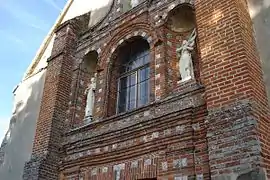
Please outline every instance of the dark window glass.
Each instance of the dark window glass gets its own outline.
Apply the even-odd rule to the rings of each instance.
[[[124,52],[121,57],[122,59],[122,67],[120,71],[121,75],[119,79],[118,94],[118,105],[117,109],[119,113],[131,110],[144,105],[149,102],[149,87],[150,89],[149,82],[150,77],[149,58],[149,46],[144,44],[140,45],[134,42],[132,47]]]
[[[138,106],[141,106],[147,104],[147,103],[149,99],[149,81],[147,81],[149,80],[145,81],[139,84],[139,89],[140,89],[139,93],[140,91],[139,98],[139,102]]]

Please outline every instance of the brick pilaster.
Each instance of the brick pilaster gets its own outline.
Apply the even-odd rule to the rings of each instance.
[[[233,0],[229,1],[223,0],[198,0],[196,3],[196,13],[198,32],[198,37],[201,53],[201,78],[206,90],[206,100],[209,113],[208,118],[208,141],[211,178],[216,179],[229,177],[235,179],[242,174],[250,172],[255,172],[258,177],[262,175],[264,170],[263,159],[261,155],[267,147],[262,147],[261,142],[262,138],[259,138],[260,128],[266,126],[267,108],[265,88],[263,82],[260,62],[256,50],[251,21],[246,4],[246,0]]]
[[[72,55],[74,53],[77,37],[77,31],[73,21],[70,21],[60,26],[56,33],[56,37],[53,50],[51,56],[48,60],[48,66],[47,70],[43,96],[42,98],[41,107],[37,124],[35,137],[32,154],[30,161],[25,164],[23,179],[29,180],[48,179],[46,180],[58,179],[59,174],[58,171],[58,165],[61,159],[60,152],[63,130],[64,132],[63,123],[66,118],[66,113],[68,106],[70,91],[72,66],[74,59]]]
[[[153,53],[152,57],[155,59],[151,62],[154,62],[154,67],[151,68],[154,69],[154,81],[152,81],[152,84],[154,84],[155,89],[151,91],[155,92],[155,100],[160,100],[165,97],[166,97],[167,93],[167,84],[161,82],[166,82],[167,74],[167,65],[166,60],[167,62],[165,51],[166,53],[165,42],[159,41],[157,41],[154,47]],[[163,29],[161,28],[157,31],[162,32],[163,32]]]

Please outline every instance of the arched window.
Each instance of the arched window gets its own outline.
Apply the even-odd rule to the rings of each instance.
[[[120,113],[124,112],[143,106],[149,102],[149,88],[150,90],[149,81],[150,77],[149,58],[149,45],[146,40],[140,39],[136,39],[138,40],[133,41],[128,44],[121,50],[119,55],[120,61],[119,76],[118,80],[117,101],[117,112]]]

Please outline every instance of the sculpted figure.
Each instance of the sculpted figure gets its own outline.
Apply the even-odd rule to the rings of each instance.
[[[179,57],[179,70],[181,77],[181,81],[183,82],[191,79],[194,78],[194,72],[192,59],[191,52],[192,52],[194,48],[193,48],[197,34],[196,33],[196,29],[194,29],[188,40],[183,40],[182,45],[181,47],[176,50]]]
[[[85,91],[85,94],[87,94],[87,98],[85,110],[85,117],[92,117],[93,113],[94,104],[95,98],[96,82],[96,75],[95,73],[94,77],[91,78],[91,82],[90,83]]]

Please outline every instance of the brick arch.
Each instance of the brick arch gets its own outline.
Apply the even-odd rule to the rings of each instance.
[[[166,36],[166,41],[171,44],[170,45],[166,45],[169,49],[175,52],[178,45],[191,34],[195,27],[197,35],[195,42],[194,49],[192,52],[192,57],[194,76],[193,82],[200,83],[201,83],[201,58],[200,53],[199,40],[197,28],[197,24],[196,13],[194,3],[194,1],[187,1],[185,2],[181,1],[177,1],[177,3],[173,2],[169,5],[166,11],[166,16],[163,17],[165,22],[164,22],[163,26],[165,27],[165,31],[164,31],[167,35],[167,33],[171,35],[171,37]],[[174,11],[183,10],[180,8],[188,8],[189,11],[193,13],[192,22],[192,23],[195,26],[191,28],[182,29],[181,31],[176,31],[169,26],[169,18],[173,15]],[[166,57],[168,57],[174,62],[170,64],[169,63],[167,68],[173,70],[172,74],[168,74],[168,79],[172,80],[171,86],[168,86],[168,91],[171,92],[180,87],[181,86],[180,79],[180,74],[178,68],[179,59],[178,59],[177,55],[169,55]],[[174,39],[179,39],[179,41],[174,41]]]
[[[127,42],[131,39],[135,37],[140,37],[148,42],[149,44],[150,45],[152,41],[152,37],[148,35],[147,34],[145,31],[134,31],[134,33],[129,34],[125,37],[124,38],[124,39],[119,40],[117,44],[117,48],[116,46],[112,46],[114,47],[112,48],[108,58],[106,59],[110,59],[113,55],[114,54],[115,54],[117,49],[121,47]]]
[[[123,26],[122,31],[119,32],[114,35],[104,52],[103,52],[101,56],[103,58],[99,62],[98,66],[104,70],[104,72],[102,72],[103,78],[105,82],[104,87],[104,103],[101,108],[103,107],[103,113],[105,113],[101,116],[108,116],[109,111],[108,113],[109,108],[108,108],[110,85],[111,71],[110,67],[111,68],[115,59],[117,51],[120,48],[128,41],[134,38],[139,37],[140,37],[148,42],[150,49],[154,46],[153,36],[150,32],[150,26],[147,24],[143,24],[141,23],[134,27],[134,23],[132,26],[124,27]],[[120,36],[118,35],[121,34]]]
[[[94,51],[97,52],[98,56],[98,59],[101,59],[99,57],[101,56],[102,52],[102,48],[98,46],[92,46],[82,51],[81,58],[80,56],[78,64],[82,64],[83,62],[83,58],[88,54]]]
[[[96,46],[91,46],[93,47],[89,48],[86,50],[84,55],[86,55],[92,51],[96,51],[98,54],[99,55],[100,55],[102,50],[101,49],[100,47]]]
[[[166,23],[170,14],[170,12],[171,12],[176,9],[182,6],[186,6],[190,7],[194,10],[195,10],[194,3],[192,0],[190,0],[186,2],[179,1],[181,2],[178,1],[177,3],[171,3],[171,4],[165,11],[163,18],[165,21]]]
[[[100,52],[100,57],[101,57],[98,63],[99,68],[100,67],[103,67],[103,69],[106,69],[106,63],[107,65],[112,62],[110,62],[111,57],[115,54],[116,50],[124,43],[128,40],[132,38],[137,36],[141,36],[143,39],[147,40],[150,46],[150,48],[153,47],[153,39],[155,36],[155,34],[151,32],[151,28],[152,28],[149,24],[145,23],[136,23],[138,24],[134,24],[127,26],[122,27],[120,31],[115,32],[107,45],[104,50]]]
[[[161,26],[165,24],[167,22],[168,18],[169,15],[171,11],[172,11],[176,8],[180,6],[182,6],[186,5],[192,7],[194,10],[195,8],[195,3],[194,1],[196,0],[176,0],[172,2],[171,2],[169,6],[168,4],[168,8],[163,10],[164,11],[159,11],[159,13],[155,15],[154,19],[155,23],[155,26]]]
[[[91,51],[87,51],[87,52],[83,57],[81,60],[80,64],[82,68],[87,68],[85,69],[92,68],[92,70],[90,71],[95,72],[96,70],[99,57],[99,53],[95,50],[89,50]],[[91,66],[92,67],[87,67],[87,66]]]

